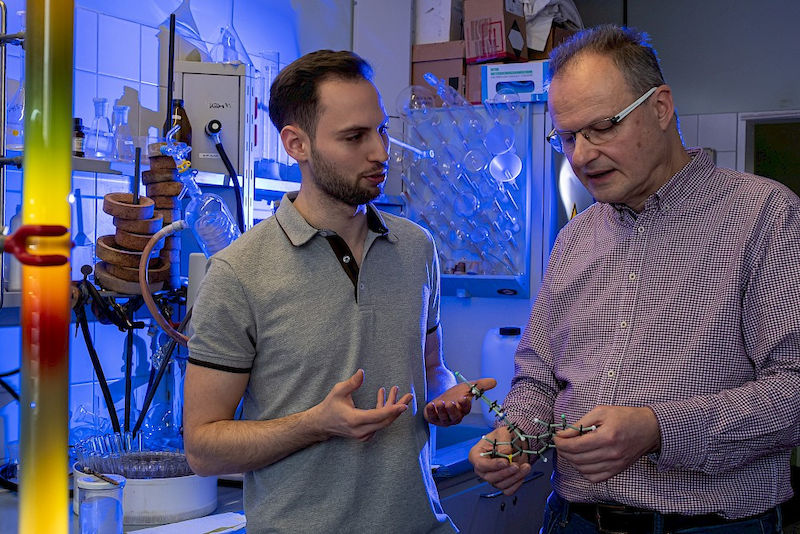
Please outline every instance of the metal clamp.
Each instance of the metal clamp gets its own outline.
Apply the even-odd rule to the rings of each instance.
[[[32,254],[27,251],[27,239],[31,237],[58,237],[68,233],[69,231],[66,227],[59,225],[23,225],[12,234],[8,236],[0,236],[0,250],[11,253],[23,264],[37,266],[54,266],[66,264],[69,260],[67,256],[51,254],[40,255]],[[71,242],[71,248],[75,244]]]

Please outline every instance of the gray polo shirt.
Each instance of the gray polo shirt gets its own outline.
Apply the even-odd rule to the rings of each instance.
[[[362,264],[357,269],[331,230],[317,230],[308,224],[285,196],[275,216],[260,223],[212,259],[195,304],[192,320],[195,332],[189,343],[191,362],[231,372],[250,372],[250,378],[243,402],[243,418],[251,420],[274,419],[302,411],[322,401],[335,384],[350,377],[359,367],[365,370],[365,383],[352,395],[356,408],[373,409],[377,389],[396,385],[416,396],[409,410],[366,443],[337,437],[304,449],[272,465],[245,475],[245,509],[249,532],[451,532],[455,530],[441,508],[429,466],[428,428],[422,414],[426,396],[424,345],[426,335],[439,325],[439,267],[433,240],[425,230],[408,220],[368,208],[369,227]]]

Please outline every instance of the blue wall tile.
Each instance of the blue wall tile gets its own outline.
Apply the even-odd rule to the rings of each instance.
[[[138,82],[140,78],[140,26],[136,23],[100,14],[98,18],[98,73]]]
[[[75,42],[74,63],[75,68],[93,72],[97,72],[98,58],[98,14],[78,7],[75,11],[75,21],[74,38]]]

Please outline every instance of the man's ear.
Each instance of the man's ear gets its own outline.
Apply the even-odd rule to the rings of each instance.
[[[656,101],[655,106],[658,116],[658,121],[662,129],[666,130],[673,119],[675,112],[671,89],[668,85],[664,84],[658,88],[654,95]]]
[[[287,125],[280,131],[280,137],[287,154],[299,163],[308,160],[310,156],[310,147],[311,145],[309,136],[300,128],[295,125]]]

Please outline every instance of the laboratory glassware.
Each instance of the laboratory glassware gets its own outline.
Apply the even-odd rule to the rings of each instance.
[[[81,534],[123,534],[123,495],[126,479],[118,475],[104,475],[100,478],[93,475],[85,475],[78,478],[76,484],[79,495],[79,521]]]
[[[93,100],[95,113],[90,131],[89,131],[86,151],[91,157],[99,159],[107,159],[112,155],[113,140],[111,124],[107,115],[108,101],[105,97],[95,97]]]
[[[230,15],[226,24],[220,28],[220,35],[216,44],[212,47],[210,52],[212,61],[218,63],[222,63],[254,65],[247,52],[233,25],[233,18],[234,2],[231,0]]]
[[[113,150],[113,159],[128,162],[133,161],[134,157],[134,144],[130,128],[128,124],[128,118],[130,107],[123,105],[117,105],[113,107],[113,124],[112,128]]]

